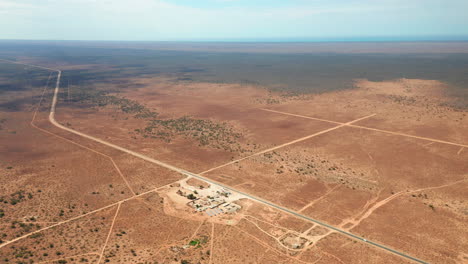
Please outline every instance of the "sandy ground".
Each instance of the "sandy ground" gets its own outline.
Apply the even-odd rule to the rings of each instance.
[[[447,107],[452,99],[445,92],[446,86],[438,81],[405,79],[380,82],[356,80],[355,89],[298,98],[287,98],[256,87],[228,84],[176,83],[160,78],[134,80],[145,85],[121,95],[156,109],[162,118],[175,118],[187,115],[197,118],[228,123],[243,134],[236,143],[246,148],[247,152],[230,152],[199,145],[190,138],[177,138],[169,143],[155,139],[135,138],[132,132],[145,123],[113,108],[82,108],[60,100],[57,115],[58,121],[73,128],[211,178],[393,248],[433,263],[462,263],[467,257],[466,194],[468,128],[465,111]],[[183,176],[50,126],[47,120],[50,91],[46,91],[38,113],[34,114],[42,91],[32,90],[15,95],[24,101],[24,109],[12,111],[2,110],[1,151],[1,187],[2,204],[0,258],[35,262],[66,260],[72,263],[84,261],[119,263],[142,263],[150,261],[164,263],[329,263],[403,263],[404,259],[339,235],[331,231],[250,201],[242,201],[243,208],[234,220],[189,214],[182,203],[165,191]],[[303,238],[309,241],[296,250],[286,245]],[[201,242],[196,247],[188,244],[195,239]]]

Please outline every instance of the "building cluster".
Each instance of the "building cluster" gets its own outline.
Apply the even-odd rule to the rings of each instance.
[[[200,194],[195,191],[193,193],[187,194],[179,190],[178,194],[186,197],[192,201],[186,203],[200,213],[206,211],[209,216],[216,215],[220,213],[224,213],[231,214],[235,213],[241,209],[240,205],[233,203],[225,201],[232,193],[228,190],[223,188],[212,195],[207,195],[205,196]]]

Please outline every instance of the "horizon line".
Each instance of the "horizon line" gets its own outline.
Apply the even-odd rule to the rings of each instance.
[[[308,43],[347,42],[468,42],[468,35],[464,36],[378,36],[334,37],[287,37],[283,38],[279,37],[265,38],[214,38],[172,39],[150,40],[136,40],[114,39],[25,39],[7,39],[0,38],[0,41],[27,41],[50,42],[54,41],[63,42],[167,42],[183,42],[192,43],[196,42],[203,43],[215,42],[222,43]]]

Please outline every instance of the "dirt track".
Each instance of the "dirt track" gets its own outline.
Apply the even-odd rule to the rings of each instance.
[[[294,114],[285,112],[262,108],[261,110],[287,115],[298,117],[315,120],[332,123],[336,124],[340,124],[344,126],[348,126],[351,127],[364,129],[379,132],[395,135],[408,137],[418,139],[424,140],[436,143],[439,143],[451,145],[462,147],[462,148],[459,152],[464,148],[467,148],[468,146],[463,144],[446,141],[436,139],[411,135],[403,133],[379,129],[368,127],[350,124],[351,123],[342,123],[340,122],[323,119],[317,118],[301,115]]]
[[[340,128],[365,119],[373,116],[376,114],[372,114],[346,123],[343,123],[337,126],[309,135],[295,140],[264,150],[242,158],[224,164],[199,173],[200,174],[204,174],[212,171],[229,165],[252,157],[256,156],[282,148],[302,141],[321,135]]]
[[[379,244],[354,235],[348,232],[315,220],[283,207],[277,205],[252,195],[244,193],[197,174],[191,173],[182,169],[151,158],[133,151],[121,147],[108,142],[83,133],[64,126],[58,123],[55,119],[55,112],[60,84],[61,70],[56,70],[58,73],[57,81],[55,89],[49,116],[49,121],[55,126],[61,129],[102,144],[129,154],[158,165],[185,175],[195,177],[226,188],[246,196],[251,199],[268,206],[282,211],[308,221],[313,222],[348,236],[359,241],[364,242],[400,256],[417,262],[424,263],[425,262],[407,255],[403,253]],[[141,196],[148,193],[154,192],[156,190],[151,190],[146,192],[117,202],[76,217],[66,220],[30,233],[6,242],[0,245],[1,248],[14,242],[27,237],[31,235],[54,227],[83,217],[91,214],[117,205],[119,207],[124,202]],[[352,123],[371,117],[372,115],[364,117],[345,123],[341,123],[337,126],[330,128],[308,136],[262,151],[250,156],[254,156],[302,141],[331,131],[346,126],[353,126]],[[227,164],[219,166],[204,172],[203,173],[234,163],[234,161]],[[28,65],[31,66],[51,70],[53,69],[32,65]],[[118,210],[114,218],[116,218]],[[102,252],[100,256],[102,259]]]

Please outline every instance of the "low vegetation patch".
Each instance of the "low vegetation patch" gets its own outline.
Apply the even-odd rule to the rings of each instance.
[[[27,199],[32,199],[33,197],[32,193],[27,193],[26,195],[26,192],[22,190],[17,191],[7,196],[0,196],[0,203],[15,205]]]
[[[237,145],[237,140],[242,137],[241,133],[234,131],[234,129],[226,123],[217,123],[210,120],[197,119],[186,116],[175,119],[165,119],[167,120],[155,119],[151,120],[144,129],[136,129],[135,132],[145,137],[155,138],[170,142],[177,136],[181,136],[185,138],[191,138],[199,142],[199,146],[210,146],[215,148],[233,152],[234,151],[241,151],[242,149],[238,143]]]
[[[226,123],[215,122],[210,120],[198,119],[187,116],[171,119],[158,119],[158,113],[150,109],[136,101],[111,95],[106,92],[87,88],[76,88],[70,100],[76,103],[81,103],[91,105],[91,107],[101,107],[112,106],[116,107],[122,112],[133,115],[134,118],[147,120],[146,127],[133,130],[137,134],[145,138],[150,138],[162,140],[169,143],[177,137],[181,137],[196,140],[200,146],[209,146],[214,148],[232,152],[243,152],[247,151],[237,143],[238,139],[242,137],[242,133],[235,131],[233,127]]]
[[[118,108],[123,112],[130,114],[133,114],[135,118],[157,118],[158,113],[153,111],[136,101],[111,95],[106,92],[97,90],[81,88],[76,88],[71,98],[71,102],[87,103],[94,107],[114,106]]]
[[[202,245],[207,243],[208,241],[208,237],[204,236],[202,236],[202,237],[194,239],[189,242],[189,245],[195,247],[200,247]]]

